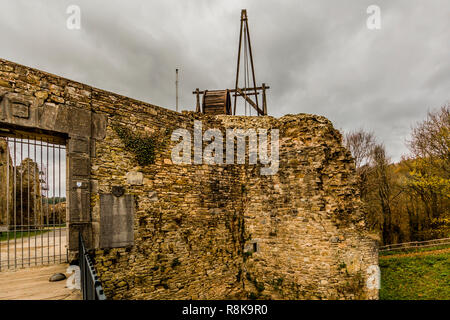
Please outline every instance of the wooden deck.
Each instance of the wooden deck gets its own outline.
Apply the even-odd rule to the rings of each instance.
[[[58,264],[60,265],[43,266],[26,268],[13,271],[4,271],[0,272],[0,300],[81,300],[81,294],[79,290],[70,289],[66,288],[66,280],[55,282],[49,282],[49,277],[55,273],[62,273],[69,277],[70,275],[66,273],[69,264]]]

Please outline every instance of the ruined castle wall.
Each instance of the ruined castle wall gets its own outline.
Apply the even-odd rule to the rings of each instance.
[[[247,118],[235,117],[224,118],[228,126],[248,128],[260,126],[266,128],[280,128],[280,163],[277,175],[260,176],[257,168],[247,167],[245,173],[245,192],[242,196],[247,204],[244,209],[245,224],[248,235],[246,243],[250,251],[244,264],[246,291],[256,298],[286,299],[372,299],[377,297],[377,290],[368,289],[366,285],[369,267],[378,265],[376,244],[367,230],[357,191],[354,164],[346,149],[342,146],[340,133],[332,127],[331,122],[323,117],[303,114],[285,116],[279,119],[265,119],[251,120]],[[256,251],[251,250],[251,246],[255,246]]]
[[[7,143],[5,139],[0,138],[0,226],[4,226],[8,225],[8,218],[12,221],[13,213],[13,169],[11,156],[9,151],[7,147]]]
[[[243,296],[241,282],[238,276],[242,267],[243,230],[240,176],[241,172],[237,166],[218,167],[205,165],[175,165],[171,163],[171,142],[163,149],[157,150],[155,163],[147,166],[139,166],[134,159],[133,153],[124,151],[123,143],[112,128],[108,126],[105,140],[97,143],[97,155],[92,164],[92,178],[98,181],[98,195],[92,196],[93,220],[100,221],[99,193],[109,193],[113,185],[124,186],[127,193],[133,194],[136,205],[134,219],[134,246],[130,248],[112,249],[101,249],[96,251],[96,267],[100,274],[107,297],[118,299],[212,299],[235,298]],[[135,117],[120,117],[111,115],[111,121],[134,129],[142,134],[159,134],[163,140],[169,138],[172,130],[184,127],[192,131],[194,116],[185,117],[163,110],[151,109],[151,113],[144,109]],[[128,181],[127,176],[130,172],[142,173],[142,181],[136,183]]]
[[[106,118],[103,135],[98,135],[89,146],[89,216],[82,221],[89,228],[90,246],[93,250],[95,263],[108,299],[214,299],[247,298],[300,299],[327,298],[377,298],[377,290],[367,290],[368,267],[378,263],[375,243],[366,229],[356,189],[354,165],[349,153],[342,147],[340,135],[324,117],[303,114],[276,119],[269,117],[210,117],[192,113],[181,114],[5,61],[0,59],[0,90],[38,99],[36,103],[43,106],[74,110],[86,110]],[[192,132],[195,119],[202,121],[204,128],[218,128],[224,132],[226,128],[276,128],[280,130],[280,168],[275,176],[260,176],[260,165],[178,165],[171,163],[171,150],[175,143],[169,140],[174,129],[185,128]],[[133,243],[120,248],[104,248],[101,231],[104,214],[101,197],[113,193],[113,187],[121,186],[127,195],[133,195]],[[140,166],[114,129],[115,124],[125,127],[137,134],[147,135],[159,142],[153,164]],[[71,239],[76,239],[75,229],[71,229]],[[72,131],[76,130],[76,122],[71,122]],[[83,127],[84,123],[81,118],[78,126]],[[68,192],[73,188],[69,181]]]
[[[0,226],[11,228],[17,227],[18,228],[25,226],[35,226],[43,223],[43,215],[41,195],[41,188],[39,180],[39,170],[37,164],[29,158],[24,159],[19,166],[13,166],[13,159],[5,138],[0,137]],[[14,181],[16,181],[16,185],[14,188]]]
[[[9,224],[14,226],[14,220],[17,225],[21,225],[21,228],[37,227],[45,223],[49,223],[44,218],[46,214],[43,210],[43,201],[41,197],[42,192],[41,187],[38,164],[29,158],[25,158],[21,162],[15,169],[16,175],[16,181],[17,185],[15,189],[16,195],[15,211],[16,217],[11,216]],[[54,214],[50,209],[47,213],[50,216]]]
[[[242,254],[242,222],[236,217],[243,211],[234,199],[239,199],[240,182],[234,178],[242,173],[236,167],[218,168],[206,165],[188,166],[170,165],[170,147],[157,151],[154,164],[142,168],[135,162],[133,153],[125,151],[123,143],[111,126],[116,124],[132,129],[135,133],[148,134],[161,139],[170,138],[170,130],[182,127],[192,127],[194,116],[189,119],[178,113],[138,101],[6,61],[0,59],[0,94],[16,94],[40,108],[54,109],[58,111],[53,119],[41,117],[39,121],[56,130],[67,130],[59,126],[52,126],[48,121],[66,122],[69,130],[80,136],[83,132],[79,128],[88,129],[81,121],[90,119],[65,119],[64,109],[70,110],[69,117],[77,110],[86,110],[108,117],[104,137],[91,141],[89,153],[89,186],[82,185],[83,190],[89,189],[90,212],[79,224],[85,238],[95,249],[95,262],[108,298],[160,299],[169,298],[188,299],[236,297],[241,291],[236,277],[239,273]],[[126,194],[134,195],[134,245],[124,248],[100,249],[100,194],[111,194],[112,186],[124,186]],[[127,174],[136,172],[143,173],[142,184],[131,184],[127,182]],[[69,222],[69,241],[76,246],[78,234],[70,226],[78,224]],[[74,183],[84,179],[74,179],[67,182],[67,196],[74,188]],[[69,211],[76,208],[79,202],[72,199]],[[70,146],[70,138],[68,152],[78,152]],[[68,171],[73,168],[68,162]],[[75,249],[69,243],[69,250]]]

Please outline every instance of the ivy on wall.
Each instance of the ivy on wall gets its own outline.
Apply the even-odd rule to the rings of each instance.
[[[155,151],[158,144],[156,137],[148,136],[142,136],[138,134],[134,133],[126,127],[115,123],[112,127],[119,137],[124,144],[126,150],[131,152],[135,154],[135,159],[139,165],[143,166],[153,164],[155,160]]]

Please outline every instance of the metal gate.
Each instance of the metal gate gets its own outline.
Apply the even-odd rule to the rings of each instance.
[[[8,135],[0,133],[0,187],[0,271],[4,270],[44,264],[62,263],[67,261],[66,196],[66,153],[65,144],[44,136],[41,137],[14,133]]]

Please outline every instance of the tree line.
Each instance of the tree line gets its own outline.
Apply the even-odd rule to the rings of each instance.
[[[404,155],[398,163],[393,163],[390,159],[383,144],[378,142],[373,132],[368,132],[362,129],[346,133],[344,137],[344,144],[350,151],[355,159],[356,169],[359,179],[359,192],[364,204],[367,220],[371,229],[378,232],[383,244],[417,241],[446,237],[450,237],[450,116],[450,103],[435,111],[428,112],[426,119],[412,127],[410,139],[406,143],[410,152],[408,155]]]

